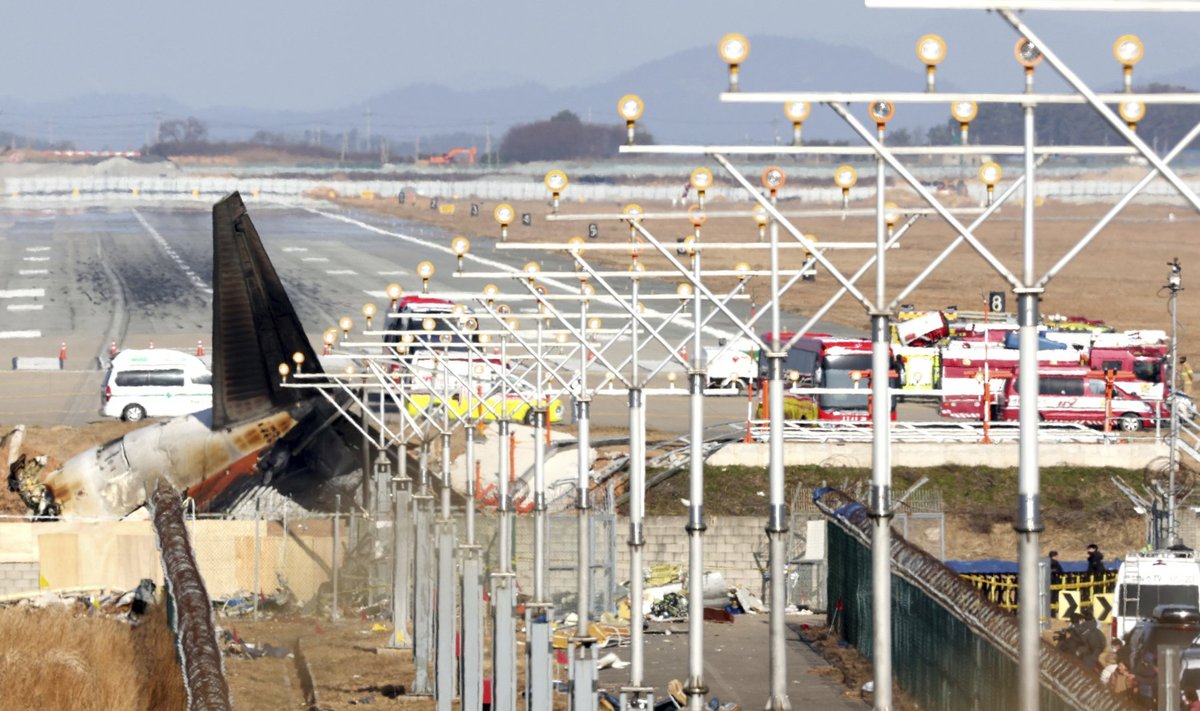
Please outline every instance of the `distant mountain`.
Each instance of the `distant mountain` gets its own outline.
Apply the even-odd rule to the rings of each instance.
[[[41,139],[72,140],[78,148],[118,150],[140,147],[153,137],[156,111],[164,120],[194,116],[208,123],[210,139],[244,141],[260,130],[295,138],[320,132],[322,145],[339,146],[344,137],[352,151],[365,145],[369,109],[371,140],[387,137],[393,155],[410,155],[419,140],[422,153],[440,151],[474,136],[482,147],[484,132],[490,129],[494,146],[511,125],[544,119],[566,108],[588,121],[617,124],[616,101],[624,93],[639,93],[647,105],[642,123],[660,143],[753,143],[790,142],[791,128],[779,105],[723,105],[716,96],[727,87],[726,69],[712,46],[703,46],[651,61],[600,83],[554,90],[531,82],[474,91],[460,91],[432,81],[391,89],[356,104],[314,112],[261,110],[227,106],[188,107],[161,95],[89,95],[45,104],[0,100],[0,130]],[[863,91],[882,87],[918,91],[924,88],[923,68],[914,60],[902,67],[860,47],[777,37],[751,37],[752,53],[742,71],[743,90],[828,90]],[[891,127],[912,129],[920,139],[926,127],[946,122],[949,101],[944,105],[901,106]],[[805,130],[805,138],[846,139],[853,136],[840,119],[824,107],[815,107]],[[1200,67],[1164,77],[1138,77],[1139,83],[1150,80],[1193,85]],[[948,93],[956,89],[952,82],[939,80],[939,90]],[[850,109],[866,123],[864,105]]]

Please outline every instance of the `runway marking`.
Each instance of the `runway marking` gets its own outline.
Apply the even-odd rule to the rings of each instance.
[[[443,244],[398,232],[390,231],[360,220],[344,215],[332,213],[305,205],[294,205],[299,209],[333,220],[356,226],[371,232],[421,246],[430,251],[436,251],[454,255],[453,249]],[[491,259],[478,256],[472,253],[467,253],[465,260],[508,273],[520,273],[519,268]],[[739,334],[711,326],[704,326],[702,331],[719,338],[732,338]],[[564,290],[578,290],[577,284],[568,284],[552,278],[544,278],[539,281]],[[693,322],[691,318],[679,315],[672,324],[691,331]],[[646,315],[658,318],[667,317],[667,313],[647,308]],[[600,296],[595,301],[614,306],[615,302],[611,297]]]
[[[18,271],[18,275],[22,276],[45,275],[49,274],[49,270],[43,269],[24,269]]]
[[[407,274],[408,272],[401,270],[389,270],[385,271],[378,271],[376,274],[379,276],[402,276]]]
[[[285,253],[300,252],[307,252],[309,248],[303,247],[286,247],[281,250]]]
[[[8,311],[30,311],[43,310],[44,306],[43,304],[11,304],[6,307]]]
[[[307,262],[328,262],[330,259],[323,257],[306,257],[301,260]]]
[[[41,338],[41,331],[35,330],[27,330],[23,331],[0,331],[0,340],[9,339],[30,339]]]
[[[46,252],[50,250],[50,247],[46,246],[41,246],[37,247],[26,247],[25,250],[27,252]]]
[[[185,274],[197,289],[209,294],[213,293],[211,287],[193,271],[187,265],[177,252],[172,248],[158,231],[141,215],[136,208],[131,211],[135,217],[170,258]]]
[[[22,289],[0,290],[0,298],[39,298],[44,297],[46,291],[42,288],[34,288],[30,289]]]
[[[326,275],[358,275],[354,270],[344,269],[340,269],[338,270],[326,270]]]
[[[46,262],[50,261],[50,257],[24,257],[22,261],[31,262]]]
[[[387,297],[386,291],[382,290],[364,290],[363,293],[373,298],[378,298],[382,299]]]

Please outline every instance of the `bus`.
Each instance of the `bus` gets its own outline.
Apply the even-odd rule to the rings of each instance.
[[[865,339],[837,338],[823,333],[799,338],[790,348],[784,362],[784,378],[792,382],[785,395],[784,407],[786,419],[870,422],[871,390],[872,343]],[[764,395],[762,411],[766,412],[765,383],[769,378],[770,364],[764,351],[759,353],[758,383]],[[889,386],[898,389],[899,383],[894,356],[889,346]],[[891,418],[895,419],[896,396],[891,397]],[[861,390],[861,394],[842,392],[822,392],[822,390],[849,390]],[[782,333],[779,340],[787,342],[794,334]],[[770,343],[770,333],[763,335],[763,341]]]

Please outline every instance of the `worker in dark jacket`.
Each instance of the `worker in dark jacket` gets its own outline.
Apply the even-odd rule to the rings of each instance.
[[[1093,575],[1104,575],[1106,572],[1103,562],[1104,556],[1099,550],[1097,545],[1093,543],[1087,546],[1087,568],[1086,572]]]

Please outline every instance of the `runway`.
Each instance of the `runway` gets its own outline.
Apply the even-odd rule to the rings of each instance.
[[[119,348],[172,348],[193,351],[199,342],[211,349],[211,212],[199,207],[148,204],[134,208],[127,206],[0,211],[0,252],[8,256],[0,265],[0,424],[77,425],[99,419],[102,362],[114,341]],[[525,293],[511,276],[529,259],[541,260],[545,271],[571,269],[563,257],[494,249],[495,240],[474,236],[465,270],[493,274],[488,278],[455,278],[456,260],[447,247],[452,236],[425,224],[325,207],[291,206],[252,201],[247,204],[277,271],[313,343],[344,314],[361,326],[361,306],[368,301],[384,308],[386,284],[399,282],[408,294],[422,287],[414,272],[418,262],[429,259],[437,268],[429,292],[480,294],[487,283],[495,283],[506,294]],[[684,431],[688,419],[681,399],[650,397],[651,427],[665,431]],[[595,425],[626,425],[624,398],[602,396],[594,407]],[[65,344],[66,358],[62,372],[11,371],[16,357],[57,358]],[[747,407],[744,398],[711,398],[711,422],[743,418]],[[691,332],[691,321],[682,317],[662,330],[667,341],[680,344]],[[724,317],[716,318],[705,341],[735,332]],[[605,356],[617,364],[628,354],[627,337],[620,338]],[[642,294],[673,293],[675,284],[644,281]],[[611,328],[620,314],[618,307],[596,304],[592,311],[610,316],[604,327]],[[643,366],[662,360],[666,350],[654,343],[643,357]],[[670,312],[675,301],[646,301],[652,311]],[[531,307],[514,300],[512,305],[517,316]],[[559,306],[565,313],[578,308],[569,302]],[[593,384],[601,378],[598,366],[590,377]],[[682,376],[676,387],[686,390]]]

